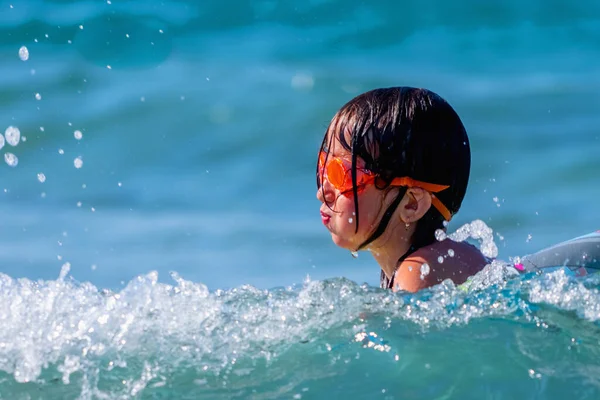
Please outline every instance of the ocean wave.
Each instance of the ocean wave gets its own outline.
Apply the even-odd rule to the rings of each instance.
[[[590,329],[598,331],[597,321],[600,317],[599,278],[575,279],[562,271],[514,278],[501,264],[493,263],[477,275],[471,289],[465,292],[448,281],[417,294],[393,293],[340,278],[322,281],[306,281],[298,286],[265,290],[244,286],[229,290],[210,291],[203,284],[187,281],[172,272],[173,285],[160,283],[156,272],[135,278],[121,291],[102,290],[89,283],[76,282],[68,276],[68,264],[64,266],[58,279],[50,281],[33,281],[0,274],[0,380],[0,390],[15,393],[36,389],[86,398],[124,398],[144,393],[144,397],[159,398],[166,393],[178,393],[182,396],[279,398],[319,396],[328,392],[321,386],[332,380],[364,381],[366,393],[375,389],[359,371],[361,366],[369,370],[383,363],[390,368],[381,375],[389,379],[408,370],[429,364],[420,380],[442,367],[448,367],[476,347],[514,343],[515,359],[544,366],[544,373],[525,367],[520,377],[525,383],[541,375],[559,380],[564,378],[554,370],[565,370],[551,356],[539,351],[547,346],[533,343],[533,338],[543,335],[566,353],[569,346],[598,353]],[[423,344],[441,335],[448,345],[436,355]],[[496,352],[494,360],[479,360],[484,367],[504,362],[501,352]],[[583,359],[580,371],[572,370],[570,374],[583,379],[583,370],[594,366]],[[573,338],[566,345],[561,335],[564,330]],[[337,390],[346,395],[352,394],[352,385]],[[586,388],[598,394],[599,385],[590,383]],[[398,392],[388,384],[387,395]],[[503,329],[506,336],[494,332]],[[417,385],[413,390],[424,393]]]

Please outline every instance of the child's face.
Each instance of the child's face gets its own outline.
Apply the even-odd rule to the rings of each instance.
[[[342,193],[324,177],[322,187],[317,190],[317,199],[323,203],[320,209],[323,223],[331,233],[333,242],[340,247],[353,251],[357,249],[367,239],[378,224],[383,207],[384,192],[375,188],[373,184],[366,185],[358,194],[359,227],[356,233],[356,221],[354,197],[352,191]],[[335,157],[341,158],[346,166],[351,166],[351,154],[342,147],[336,139],[328,153],[328,159]],[[357,159],[357,169],[364,168],[364,160]]]

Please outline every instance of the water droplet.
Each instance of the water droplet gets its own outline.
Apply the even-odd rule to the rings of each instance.
[[[354,222],[353,221],[353,218],[349,218],[348,221],[350,223]]]
[[[81,207],[82,206],[82,202],[80,201],[79,201],[76,203],[77,207]]]
[[[541,374],[532,369],[529,369],[528,372],[530,378],[535,379],[539,379],[541,378]]]
[[[529,234],[528,233],[526,241],[527,243],[531,241],[532,237],[532,236],[533,235]]]
[[[78,27],[82,30],[85,28],[83,27],[85,26],[81,25]]]
[[[422,281],[430,272],[430,268],[428,264],[427,263],[423,263],[420,268],[421,277]]]
[[[59,154],[63,155],[64,154],[64,150],[63,149],[59,149],[58,152]]]
[[[413,267],[411,266],[410,267],[409,265],[408,270],[410,273],[413,269]]]
[[[118,182],[118,186],[121,187],[122,187],[122,183],[120,182]]]
[[[36,93],[35,96],[36,100],[41,100],[42,98],[42,97],[40,93]]]
[[[97,269],[97,265],[93,264],[92,266],[91,264],[91,270],[96,270]]]
[[[13,147],[18,145],[20,140],[20,131],[17,127],[11,126],[9,126],[5,131],[4,135],[7,143]]]
[[[19,50],[19,58],[23,61],[27,61],[29,58],[29,51],[27,47],[26,46],[22,46]]]
[[[76,157],[74,160],[74,167],[78,169],[82,167],[83,163],[81,157]]]
[[[65,262],[61,268],[61,269],[58,280],[60,281],[64,280],[64,279],[69,272],[71,267],[71,265],[69,262]]]
[[[16,167],[18,164],[18,157],[12,153],[7,152],[4,156],[5,161],[8,165],[12,167]]]
[[[443,222],[443,226],[446,227],[449,225],[449,222],[445,220]]]
[[[44,183],[46,181],[46,177],[44,173],[39,173],[38,172],[37,177],[39,181],[39,182]]]
[[[439,256],[437,259],[438,263],[440,263],[440,264],[444,262],[444,258],[443,256]]]
[[[446,239],[447,237],[446,233],[445,231],[441,229],[437,229],[435,232],[435,237],[437,241],[442,241]]]
[[[358,252],[354,251],[351,251],[351,256],[354,258],[358,258]]]
[[[455,253],[453,249],[448,249],[448,254],[450,257],[454,257]]]
[[[498,254],[498,249],[493,240],[493,231],[481,220],[475,220],[470,223],[462,226],[457,231],[448,236],[454,241],[462,242],[466,240],[470,237],[476,240],[479,240],[481,244],[480,249],[481,252],[485,257],[496,258]]]
[[[3,148],[5,144],[5,140],[3,135],[1,133],[0,135],[0,149],[2,149]]]
[[[80,140],[82,139],[82,132],[80,130],[76,130],[75,129],[74,134],[75,139]]]

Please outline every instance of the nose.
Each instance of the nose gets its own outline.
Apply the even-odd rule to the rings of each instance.
[[[332,204],[336,198],[335,189],[327,179],[323,179],[321,187],[317,189],[316,197],[320,202],[328,204]]]

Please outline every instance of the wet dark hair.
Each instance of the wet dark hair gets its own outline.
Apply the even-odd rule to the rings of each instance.
[[[321,151],[331,146],[335,137],[352,156],[352,174],[356,231],[359,223],[358,206],[358,196],[356,184],[356,165],[358,156],[365,161],[365,168],[376,174],[375,187],[386,191],[394,178],[406,176],[420,181],[451,186],[435,195],[454,215],[459,210],[466,192],[469,178],[471,161],[469,140],[465,129],[455,110],[443,99],[433,91],[409,87],[394,87],[373,90],[355,97],[342,107],[332,119],[321,144]],[[436,229],[445,229],[444,218],[436,208],[431,207],[418,222],[412,240],[413,249],[419,248],[434,242]],[[378,227],[360,248],[364,248],[383,233],[392,215],[406,192],[406,188],[401,187],[397,196],[384,214]],[[317,186],[323,180],[317,164]]]

